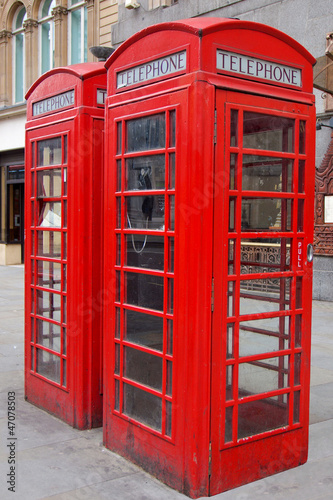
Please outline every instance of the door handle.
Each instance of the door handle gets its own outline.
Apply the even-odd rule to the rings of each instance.
[[[310,264],[313,260],[314,252],[313,246],[312,244],[308,244],[307,249],[307,260]]]

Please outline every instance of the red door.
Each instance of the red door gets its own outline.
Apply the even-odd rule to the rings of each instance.
[[[312,106],[217,90],[217,135],[215,176],[217,180],[214,213],[214,264],[213,269],[215,289],[212,340],[212,385],[211,464],[210,495],[214,494],[303,463],[307,456],[310,348],[311,298],[312,289],[311,264],[307,260],[307,246],[312,242],[314,182],[314,144],[308,134],[314,126],[314,110]]]
[[[108,115],[107,162],[105,182],[106,199],[105,228],[111,228],[105,232],[105,288],[111,296],[105,307],[104,326],[105,405],[104,438],[107,446],[145,467],[178,489],[182,489],[182,466],[183,442],[181,424],[180,386],[179,343],[177,331],[178,309],[181,300],[177,300],[177,264],[175,257],[177,214],[175,209],[177,168],[181,163],[181,144],[177,130],[185,118],[182,102],[182,92],[110,109]]]

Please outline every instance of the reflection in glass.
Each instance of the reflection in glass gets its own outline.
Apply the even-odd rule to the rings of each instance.
[[[176,169],[175,158],[175,153],[171,153],[169,156],[169,189],[174,189],[175,187],[175,178],[176,174],[175,169]]]
[[[242,189],[252,191],[292,192],[292,181],[293,161],[288,159],[282,159],[271,157],[264,157],[252,155],[244,155],[243,158],[242,181]]]
[[[233,147],[237,147],[238,145],[238,110],[231,109],[230,130],[230,146]]]
[[[164,196],[134,196],[126,198],[127,206],[127,216],[126,227],[138,229],[149,229],[164,230]]]
[[[240,315],[251,314],[255,314],[263,312],[270,312],[290,309],[290,288],[291,278],[263,278],[265,279],[242,280],[240,283]]]
[[[294,424],[300,422],[300,391],[295,391],[294,394],[294,401],[293,422]]]
[[[55,290],[61,290],[61,264],[56,262],[48,261],[43,261],[37,260],[37,284],[40,286],[54,289]]]
[[[158,114],[126,121],[127,139],[126,152],[135,152],[165,148],[165,113]]]
[[[57,165],[62,163],[62,156],[61,137],[56,137],[58,138],[49,139],[38,142],[38,151],[37,166],[46,166]]]
[[[247,363],[240,363],[238,375],[239,393],[239,397],[249,396],[251,394],[258,394],[266,392],[273,391],[287,387],[288,383],[287,377],[281,377],[281,375],[287,375],[289,372],[289,356],[281,356],[279,357],[266,359],[259,361],[254,361]]]
[[[152,428],[153,429],[161,432],[162,418],[162,399],[150,393],[125,383],[123,386],[124,391],[123,396],[124,414]]]
[[[59,322],[61,321],[61,295],[40,290],[37,290],[37,303],[36,314]]]
[[[306,121],[302,121],[302,119],[299,124],[299,153],[301,154],[305,154],[306,135]]]
[[[258,319],[239,323],[239,356],[248,356],[271,352],[272,352],[289,348],[289,317],[276,317],[272,318]]]
[[[37,231],[37,235],[38,245],[37,251],[39,256],[56,257],[60,257],[61,253],[61,232],[55,231]]]
[[[244,112],[243,135],[243,147],[264,150],[268,150],[282,152],[294,152],[294,132],[295,120],[278,116],[249,112]]]
[[[37,319],[36,322],[36,342],[41,345],[48,348],[60,353],[61,349],[61,329],[60,325]]]
[[[229,239],[228,242],[228,274],[231,275],[235,273],[235,250],[236,240],[232,239]]]
[[[165,417],[166,421],[165,428],[165,434],[170,437],[171,437],[172,429],[172,403],[169,401],[165,401]]]
[[[304,193],[305,185],[305,161],[303,160],[299,160],[299,168],[298,187],[298,192],[300,193]]]
[[[233,411],[233,407],[226,407],[225,420],[225,443],[233,441],[232,440],[232,427]]]
[[[61,197],[61,169],[51,169],[39,171],[37,173],[37,198],[48,197]]]
[[[291,231],[291,199],[269,198],[242,198],[242,214],[241,225],[243,231]]]
[[[238,439],[240,439],[272,430],[288,425],[289,409],[287,404],[279,403],[273,397],[259,400],[238,405]]]
[[[175,110],[171,110],[169,115],[170,125],[169,148],[170,147],[175,147],[176,143],[176,112]]]
[[[48,227],[61,228],[61,202],[46,202],[40,204],[40,211],[39,215],[38,224],[41,227]]]
[[[231,154],[230,157],[230,164],[229,183],[229,188],[230,190],[234,190],[237,188],[236,181],[236,170],[238,154]]]
[[[41,349],[36,349],[37,356],[36,363],[36,372],[48,379],[55,382],[60,384],[60,358],[53,354],[45,351]]]
[[[233,323],[229,323],[231,324],[227,324],[227,340],[226,338],[227,346],[227,350],[226,355],[227,359],[235,357],[234,356],[234,330],[235,324]]]
[[[126,378],[160,391],[162,390],[162,364],[163,360],[161,357],[133,348],[125,346],[124,349],[124,375]]]
[[[164,283],[163,277],[144,274],[140,274],[127,272],[125,273],[126,287],[126,303],[131,305],[163,311]]]
[[[138,234],[131,235],[126,235],[126,265],[132,267],[147,268],[151,269],[164,270],[164,240],[163,236],[146,235]]]
[[[163,318],[152,315],[130,310],[125,310],[125,325],[124,338],[129,342],[147,347],[154,350],[163,351]]]
[[[291,239],[283,238],[262,238],[258,239],[254,238],[243,238],[241,241],[241,274],[259,273],[266,272],[280,272],[290,270]]]
[[[149,156],[140,156],[126,160],[127,190],[157,190],[165,188],[165,155],[151,155]]]

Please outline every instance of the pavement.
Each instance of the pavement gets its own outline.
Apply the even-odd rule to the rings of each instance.
[[[29,500],[49,499],[56,500],[184,500],[189,498],[169,488],[128,461],[104,448],[102,442],[102,429],[82,431],[75,430],[56,418],[26,402],[24,396],[24,305],[23,300],[24,266],[0,266],[0,499]],[[333,500],[333,302],[313,301],[312,354],[309,457],[307,464],[211,497],[215,500],[249,500],[266,498],[270,500]],[[8,440],[8,405],[9,393],[15,393],[16,408],[15,417],[15,443]],[[7,489],[11,485],[6,483],[11,466],[8,462],[11,457],[15,459],[15,492]]]

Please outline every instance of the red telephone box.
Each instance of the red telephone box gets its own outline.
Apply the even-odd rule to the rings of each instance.
[[[26,343],[25,392],[27,400],[56,415],[71,425],[80,429],[100,426],[102,422],[102,309],[103,301],[102,276],[102,229],[104,104],[106,89],[106,71],[103,63],[87,63],[52,70],[41,76],[27,93],[26,158],[26,241],[25,250],[26,302]]]
[[[108,93],[106,104],[105,251],[104,276],[112,298],[105,307],[104,346],[105,381],[104,438],[106,446],[124,455],[175,488],[193,497],[214,494],[304,463],[307,458],[309,389],[311,300],[311,248],[313,225],[315,108],[312,92],[312,69],[315,59],[297,42],[271,27],[241,20],[199,18],[153,26],[128,39],[108,60]]]

